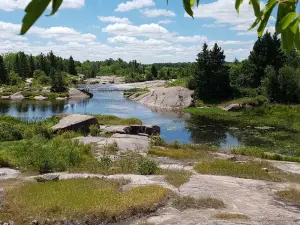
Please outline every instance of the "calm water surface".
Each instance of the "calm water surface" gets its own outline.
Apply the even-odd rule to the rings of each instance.
[[[131,117],[135,117],[140,119],[146,124],[159,125],[161,128],[161,135],[166,141],[170,142],[177,140],[181,142],[196,143],[203,143],[215,145],[228,149],[234,147],[246,144],[251,143],[252,139],[248,134],[250,129],[239,129],[218,124],[215,124],[192,117],[188,114],[177,112],[171,112],[148,108],[143,105],[127,99],[123,97],[123,92],[119,91],[93,91],[94,96],[92,99],[82,100],[56,101],[32,101],[28,100],[18,101],[8,101],[4,100],[0,101],[0,114],[10,115],[25,120],[39,120],[50,117],[57,114],[65,113],[96,114],[115,115],[122,118]]]

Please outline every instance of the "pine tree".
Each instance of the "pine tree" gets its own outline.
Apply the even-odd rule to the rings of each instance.
[[[13,65],[14,71],[15,73],[20,74],[20,63],[19,54],[16,54],[14,62],[14,67]]]
[[[4,62],[2,55],[0,55],[0,84],[4,84],[8,82],[8,73],[6,68]]]
[[[42,70],[45,74],[49,76],[50,72],[50,64],[47,59],[43,53],[41,53],[38,57],[38,63],[37,65],[38,69]]]
[[[54,69],[56,71],[58,70],[57,65],[57,59],[53,52],[51,51],[50,51],[47,56],[48,60],[49,60],[51,69]]]
[[[68,69],[70,74],[73,75],[77,75],[77,73],[75,63],[72,56],[70,56],[69,61],[69,65]]]
[[[194,79],[196,83],[196,94],[199,99],[204,100],[218,100],[227,98],[231,95],[229,81],[229,70],[225,63],[225,57],[224,53],[219,46],[215,44],[212,50],[208,50],[207,44],[204,44],[202,52],[198,54],[197,63],[197,67],[195,72]]]
[[[29,69],[30,73],[29,71],[31,77],[32,77],[34,72],[36,69],[36,67],[34,59],[32,55],[30,55],[29,60]]]
[[[28,63],[27,57],[24,52],[20,52],[19,54],[19,58],[20,66],[19,74],[21,78],[25,78],[30,76],[29,64]]]
[[[255,70],[249,75],[251,78],[250,82],[251,82],[250,86],[255,88],[260,86],[263,77],[265,77],[265,68],[269,65],[273,67],[277,71],[282,67],[286,60],[285,55],[281,47],[281,42],[275,34],[273,36],[267,31],[262,37],[258,38],[253,47],[253,50],[251,51],[248,59],[250,64],[252,64],[255,66]]]
[[[151,73],[154,79],[157,79],[158,73],[158,72],[155,65],[153,64],[151,68]]]

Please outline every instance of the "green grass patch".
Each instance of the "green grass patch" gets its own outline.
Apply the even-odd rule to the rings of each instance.
[[[127,192],[120,192],[122,182],[102,179],[77,179],[43,183],[27,183],[20,187],[5,190],[5,198],[2,206],[0,210],[0,218],[4,218],[15,221],[18,224],[29,224],[34,218],[42,223],[47,218],[51,220],[67,218],[77,220],[82,223],[88,221],[99,224],[103,222],[114,222],[143,213],[148,213],[154,210],[165,202],[169,194],[169,190],[158,186],[146,186],[134,188]]]
[[[250,220],[250,219],[247,215],[243,214],[239,214],[227,213],[220,213],[218,214],[217,215],[216,213],[215,218],[223,220]]]
[[[141,125],[142,123],[143,122],[139,119],[135,118],[120,118],[116,116],[108,115],[92,115],[95,116],[98,121],[99,124],[108,125]]]
[[[123,92],[124,96],[129,97],[133,95],[134,94],[136,94],[136,98],[137,97],[150,91],[149,90],[148,88],[132,88],[134,89],[130,89]]]
[[[262,169],[266,168],[266,164],[255,162],[238,163],[224,160],[216,160],[214,161],[198,163],[194,168],[197,172],[204,174],[220,175],[236,177],[250,179],[264,180],[273,181],[283,181],[280,177],[275,175],[274,173],[270,173]]]
[[[37,96],[42,96],[46,97],[50,100],[54,100],[58,97],[69,97],[68,93],[61,93],[45,92],[40,92],[34,91],[36,92],[29,92],[26,91],[22,92],[22,93],[25,98],[31,99],[35,99],[33,98]]]
[[[207,154],[204,152],[198,152],[194,150],[182,149],[169,149],[155,148],[151,148],[148,152],[149,154],[158,156],[163,157],[167,157],[175,159],[197,159],[201,158]]]
[[[290,188],[290,189],[279,191],[275,194],[282,199],[293,203],[297,203],[300,204],[300,191],[294,188]]]
[[[186,79],[176,79],[176,80],[169,82],[168,83],[167,87],[173,87],[177,86],[186,87],[186,83],[187,83]]]
[[[269,104],[258,107],[255,107],[250,110],[243,110],[236,112],[228,112],[221,109],[217,107],[203,108],[193,108],[185,109],[185,112],[189,112],[193,115],[206,120],[233,125],[248,126],[269,126],[286,130],[293,131],[300,131],[300,106],[296,105],[272,105]]]
[[[170,184],[178,188],[185,183],[188,182],[192,174],[190,171],[180,170],[162,170],[161,174],[162,173],[165,177],[165,180]]]
[[[272,160],[285,161],[296,162],[300,162],[300,157],[293,156],[289,156],[280,154],[274,152],[270,152],[271,150],[272,149],[257,147],[248,146],[246,147],[242,147],[234,149],[231,151],[233,154],[237,154],[242,155],[255,157],[265,159]]]
[[[260,96],[252,97],[247,97],[235,99],[225,102],[224,102],[219,105],[223,105],[228,106],[228,105],[237,103],[240,104],[245,105],[260,106],[268,102],[268,100],[265,96],[259,95]]]
[[[206,209],[210,208],[215,209],[220,209],[225,208],[225,205],[222,200],[210,197],[202,197],[196,198],[189,196],[180,196],[175,198],[172,204],[175,208],[181,211],[191,208],[196,209]]]

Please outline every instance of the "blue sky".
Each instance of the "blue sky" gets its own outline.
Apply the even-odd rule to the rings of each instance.
[[[0,53],[22,51],[36,55],[42,52],[46,53],[52,50],[58,55],[65,57],[73,56],[77,60],[103,60],[109,58],[122,58],[127,61],[135,59],[142,63],[167,62],[194,61],[204,42],[211,46],[216,42],[224,49],[228,61],[232,61],[234,58],[243,59],[247,57],[257,36],[255,31],[247,31],[254,20],[253,9],[246,3],[242,4],[240,16],[234,10],[234,0],[202,1],[200,7],[195,8],[195,20],[185,14],[180,1],[176,0],[170,1],[168,6],[164,0],[64,0],[62,8],[54,17],[43,16],[25,36],[18,35],[24,13],[24,9],[29,0],[0,0]],[[274,32],[273,16],[268,29]]]

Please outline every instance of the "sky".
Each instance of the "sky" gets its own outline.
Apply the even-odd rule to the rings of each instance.
[[[240,60],[247,58],[257,37],[256,31],[247,31],[255,19],[252,7],[245,1],[241,7],[239,16],[234,8],[235,0],[203,0],[198,8],[194,8],[194,20],[184,12],[181,1],[177,0],[169,0],[168,6],[165,0],[65,0],[61,8],[56,15],[49,17],[50,7],[25,36],[19,35],[22,19],[24,15],[24,9],[30,0],[0,0],[0,53],[24,51],[29,54],[37,55],[42,52],[46,54],[51,50],[57,55],[67,58],[72,55],[74,59],[80,61],[89,60],[94,61],[112,58],[121,58],[127,61],[136,59],[140,63],[169,62],[193,62],[205,42],[211,47],[217,42],[225,52],[227,61],[232,61],[236,58]],[[274,32],[274,17],[271,17],[267,30]]]

